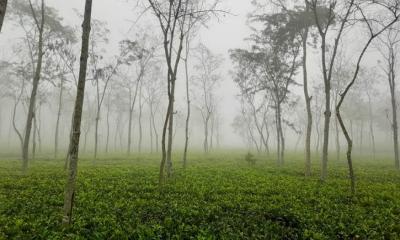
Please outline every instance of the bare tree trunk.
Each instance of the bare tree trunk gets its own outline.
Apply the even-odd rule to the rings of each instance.
[[[336,159],[338,163],[340,160],[340,146],[339,129],[339,122],[337,117],[336,115],[335,122],[335,132],[336,148]],[[338,97],[336,94],[335,99],[335,107],[337,104],[337,97]]]
[[[210,135],[210,143],[208,151],[210,151],[208,152],[212,151],[214,146],[213,147],[214,143],[213,145],[214,131],[214,122],[215,124],[214,117],[214,112],[211,116],[210,121],[211,119]]]
[[[191,111],[191,105],[189,89],[189,82],[188,63],[188,58],[189,52],[188,48],[189,46],[189,42],[187,38],[186,41],[186,52],[185,67],[186,87],[186,93],[187,109],[187,113],[185,125],[185,141],[183,157],[183,168],[186,168],[187,166],[187,155],[189,139],[189,126]]]
[[[139,114],[138,118],[139,130],[139,135],[138,148],[138,152],[141,153],[142,147],[143,130],[142,127],[142,107],[143,109],[142,100],[142,84],[140,84],[139,89]]]
[[[393,47],[390,47],[389,52],[389,68],[388,77],[390,89],[391,98],[392,116],[392,121],[393,139],[394,151],[395,163],[395,167],[398,171],[400,168],[399,150],[398,135],[398,129],[397,112],[396,91],[396,84],[395,79],[396,81],[395,70],[395,55]]]
[[[70,152],[69,157],[70,155],[68,178],[66,186],[64,202],[64,213],[62,222],[64,226],[70,225],[72,220],[72,212],[75,193],[76,176],[77,176],[79,144],[81,127],[82,111],[84,99],[85,85],[89,44],[90,29],[91,23],[92,0],[86,0],[85,7],[84,20],[82,26],[83,30],[82,37],[82,42],[80,62],[79,80],[78,82],[77,93],[73,116],[74,116],[72,128],[71,145]]]
[[[167,159],[166,139],[166,135],[168,126],[168,123],[170,119],[170,114],[172,114],[172,110],[171,109],[172,107],[171,96],[169,96],[169,101],[168,105],[167,112],[164,123],[163,128],[161,144],[162,152],[162,157],[160,165],[159,179],[159,183],[160,185],[163,183],[164,179],[164,171]],[[169,95],[171,94],[169,93],[168,93]]]
[[[6,13],[7,5],[8,0],[0,0],[0,33],[1,31],[4,19]]]
[[[204,119],[204,134],[203,147],[204,153],[208,153],[208,130],[209,126],[208,128],[209,119],[207,115]]]
[[[13,128],[17,135],[20,141],[21,147],[21,151],[23,148],[23,139],[22,135],[18,129],[16,125],[16,114],[18,103],[21,100],[17,99],[15,102],[13,109],[12,122],[12,124]]]
[[[95,137],[94,141],[95,139],[94,150],[94,160],[97,160],[98,144],[98,132],[100,117],[100,112],[101,110],[99,106],[98,106],[96,114],[95,125]]]
[[[155,136],[156,152],[159,152],[159,138],[157,128],[155,122],[155,116],[154,116],[155,114],[152,108],[151,113],[151,120],[153,128],[153,129]]]
[[[307,48],[308,34],[309,30],[307,26],[304,32],[302,40],[303,56],[303,80],[304,78],[303,84],[305,101],[306,105],[307,119],[306,136],[305,143],[305,176],[310,176],[311,174],[311,145],[312,123],[312,118],[311,103],[312,97],[309,96],[308,85],[307,59]],[[305,1],[306,9],[306,13],[310,12],[309,11],[309,5],[307,0]]]
[[[110,97],[108,98],[107,111],[106,121],[107,123],[107,131],[106,140],[105,153],[108,153],[109,151],[109,146],[110,130],[110,119],[109,121],[110,115],[110,108],[111,110],[110,101]]]
[[[129,88],[130,109],[129,116],[128,136],[128,148],[127,152],[129,156],[131,152],[132,140],[132,134],[133,128],[132,130],[133,119],[133,115],[134,109],[136,102],[137,94],[138,96],[139,87],[140,81],[141,83],[142,71],[137,79],[135,91],[133,98],[132,97],[132,90],[133,89]]]
[[[133,115],[133,111],[132,107],[129,111],[129,115],[128,130],[128,147],[127,154],[129,155],[131,154],[132,138],[132,131]]]
[[[347,130],[341,117],[340,110],[341,103],[340,102],[338,106],[337,104],[336,111],[337,117],[343,132],[347,141],[348,145],[347,154],[346,152],[349,170],[349,174],[351,185],[351,191],[354,196],[355,192],[355,177],[353,168],[352,157],[352,151],[353,143],[349,135]]]
[[[59,96],[57,118],[56,122],[55,137],[54,153],[54,157],[57,158],[58,153],[59,139],[59,128],[62,111],[62,107],[63,107],[62,103],[63,95],[63,84],[64,82],[62,78],[60,84],[60,89]]]
[[[32,145],[32,158],[30,159],[35,160],[36,155],[36,151],[37,141],[36,142],[37,134],[37,120],[36,115],[33,119],[33,128]]]
[[[150,153],[153,153],[154,149],[153,144],[153,130],[152,121],[151,114],[150,112],[149,121],[149,127],[150,143]],[[150,107],[150,111],[152,111],[152,107]]]
[[[38,89],[40,77],[41,77],[42,62],[43,56],[43,36],[45,17],[45,7],[44,0],[41,0],[41,20],[40,27],[38,20],[36,23],[39,31],[38,52],[38,56],[36,68],[35,73],[32,84],[32,90],[30,98],[28,113],[25,130],[25,134],[23,146],[22,157],[23,161],[22,168],[22,173],[26,173],[28,167],[29,149],[30,136],[32,128],[32,121],[34,117],[35,113],[34,114],[35,109],[36,97]],[[36,20],[37,19],[32,6],[31,5],[31,10],[33,15],[34,15]]]
[[[324,123],[324,127],[323,142],[322,163],[321,177],[321,181],[325,181],[327,177],[327,168],[328,160],[329,140],[330,120],[331,116],[330,99],[330,82],[325,83],[325,102]]]
[[[375,162],[376,158],[376,145],[375,140],[374,127],[373,116],[372,103],[370,94],[367,93],[369,106],[369,128],[371,140],[372,145],[373,159]]]
[[[174,112],[175,92],[175,86],[176,76],[172,76],[174,77],[171,80],[171,94],[170,99],[171,105],[170,109],[169,120],[168,125],[169,123],[168,130],[168,140],[167,159],[167,175],[169,178],[172,174],[172,154],[173,136],[173,132],[174,116]]]

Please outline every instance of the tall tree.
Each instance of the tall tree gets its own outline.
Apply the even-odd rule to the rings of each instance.
[[[381,66],[382,71],[383,70],[387,77],[390,92],[392,120],[391,124],[392,128],[393,144],[395,164],[396,169],[400,169],[399,143],[398,130],[398,124],[397,113],[398,105],[397,101],[396,84],[396,73],[398,62],[398,55],[400,39],[400,30],[398,24],[388,28],[388,29],[379,39],[379,43],[377,44],[377,48],[381,54],[384,61],[385,66]]]
[[[198,108],[201,114],[203,120],[204,130],[204,134],[203,149],[206,154],[210,151],[210,147],[212,135],[211,133],[212,129],[212,125],[213,115],[215,114],[217,97],[215,91],[221,81],[221,77],[219,73],[220,68],[222,64],[223,58],[220,56],[212,53],[205,45],[200,43],[196,49],[196,55],[195,53],[196,63],[194,69],[198,72],[194,78],[194,87],[195,85],[198,93],[199,93],[198,100]]]
[[[353,142],[351,137],[348,132],[341,115],[341,108],[347,95],[355,83],[361,67],[361,63],[373,40],[377,38],[399,20],[400,16],[400,1],[380,2],[372,1],[357,2],[351,1],[354,6],[349,6],[349,11],[354,12],[355,16],[355,19],[361,19],[360,23],[362,23],[368,30],[368,35],[367,42],[363,46],[361,52],[358,56],[355,69],[350,81],[348,83],[340,96],[339,102],[336,106],[336,114],[340,125],[347,142],[347,151],[346,153],[349,171],[351,193],[355,195],[355,176],[353,168],[352,156]],[[380,19],[371,14],[371,10],[375,10],[379,8]]]
[[[32,128],[32,121],[35,115],[34,111],[36,107],[35,104],[37,92],[38,90],[39,82],[41,75],[43,54],[43,38],[45,18],[45,5],[44,0],[41,1],[40,19],[36,10],[32,4],[31,0],[29,0],[30,7],[32,16],[34,20],[36,26],[39,33],[38,40],[38,51],[35,72],[33,79],[29,105],[28,112],[25,129],[24,139],[23,143],[22,156],[23,161],[22,170],[25,173],[28,167],[29,148],[30,136]]]
[[[82,41],[80,63],[79,77],[77,89],[77,92],[73,116],[71,142],[69,152],[69,168],[64,200],[64,213],[62,222],[64,226],[70,225],[72,220],[72,211],[74,200],[76,179],[78,167],[78,162],[79,144],[81,127],[82,111],[84,99],[87,67],[89,47],[89,43],[91,24],[92,0],[86,0],[85,5],[84,19],[82,26],[83,31],[82,34]]]
[[[219,1],[217,0],[210,5],[205,1],[175,0],[148,0],[151,8],[159,23],[162,32],[164,52],[168,71],[167,78],[168,106],[163,128],[162,137],[162,157],[160,167],[159,182],[161,185],[164,180],[165,169],[169,177],[172,173],[172,156],[174,116],[174,111],[175,93],[177,76],[183,48],[185,37],[192,27],[196,25],[192,23],[199,24],[210,17],[211,13],[215,13],[215,8]]]
[[[355,0],[344,1],[339,3],[338,1],[334,0],[323,1],[319,0],[310,0],[310,7],[314,15],[315,21],[321,41],[321,55],[322,71],[324,87],[325,99],[324,122],[322,158],[321,160],[322,164],[321,173],[321,181],[325,181],[327,175],[329,139],[331,114],[331,83],[334,66],[340,41],[343,35],[344,30],[349,23],[349,18],[355,6]],[[333,36],[334,41],[331,47],[328,43],[329,40],[328,35],[333,30],[334,38]],[[326,8],[326,14],[322,18],[319,9]],[[338,29],[334,30],[335,22],[339,25]],[[333,50],[329,51],[328,52],[328,48]]]

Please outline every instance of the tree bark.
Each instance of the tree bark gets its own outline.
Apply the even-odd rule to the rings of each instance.
[[[4,18],[6,13],[7,5],[8,0],[0,0],[0,32],[1,32],[3,24]]]
[[[389,81],[391,98],[392,116],[392,120],[393,140],[394,150],[395,164],[395,168],[399,170],[400,168],[399,152],[398,133],[397,109],[396,94],[396,90],[395,73],[394,69],[395,65],[395,58],[393,49],[391,49],[390,54],[391,54],[390,58],[391,58],[390,66],[389,78],[388,76]]]
[[[189,89],[189,79],[188,66],[189,46],[189,42],[188,37],[187,35],[186,42],[186,53],[185,64],[186,90],[187,113],[185,125],[185,141],[183,157],[183,168],[185,169],[187,166],[187,155],[189,140],[189,127],[191,111],[191,103]]]
[[[307,119],[306,136],[305,143],[305,176],[310,176],[311,174],[311,145],[312,123],[312,116],[311,103],[312,97],[310,97],[308,89],[308,83],[307,60],[307,48],[308,34],[309,30],[307,26],[302,37],[303,59],[302,63],[303,65],[303,80],[304,78],[303,84],[305,101],[306,105]],[[306,13],[310,12],[309,11],[309,5],[307,0],[305,1],[306,9]]]
[[[54,156],[56,159],[58,154],[59,138],[59,128],[62,111],[62,107],[63,91],[64,86],[63,85],[64,82],[62,78],[60,84],[60,89],[58,103],[58,108],[56,124],[55,135],[54,155]]]
[[[89,40],[91,24],[92,0],[86,0],[85,5],[84,20],[82,26],[83,31],[82,36],[82,42],[80,62],[80,67],[78,85],[73,117],[72,133],[71,140],[71,148],[69,149],[70,163],[67,182],[66,186],[64,202],[64,213],[62,222],[65,227],[71,224],[72,216],[72,211],[75,193],[76,176],[77,176],[79,144],[81,127],[82,111],[84,99],[85,85],[88,58]]]
[[[142,83],[140,83],[139,88],[139,97],[138,101],[139,105],[139,114],[138,118],[139,130],[139,135],[138,148],[138,152],[141,153],[142,149],[143,130],[142,123],[142,114],[143,110],[142,97]]]
[[[38,56],[37,63],[33,80],[32,84],[32,88],[29,105],[27,121],[26,122],[24,141],[22,155],[23,162],[22,167],[22,173],[26,173],[28,167],[29,149],[30,136],[32,128],[32,122],[35,115],[36,96],[38,90],[39,82],[41,75],[42,64],[43,54],[43,37],[45,17],[45,7],[44,0],[41,0],[41,21],[39,26],[33,7],[31,5],[31,10],[36,22],[39,31],[38,52]]]
[[[371,97],[369,93],[367,93],[368,98],[369,110],[369,127],[371,140],[373,156],[373,159],[375,162],[376,158],[376,145],[375,141],[374,126],[373,116],[372,103]]]

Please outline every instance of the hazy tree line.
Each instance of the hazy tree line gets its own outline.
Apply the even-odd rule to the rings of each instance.
[[[149,0],[142,3],[156,21],[158,34],[135,26],[135,36],[120,40],[118,51],[110,51],[107,23],[92,18],[92,0],[86,0],[82,23],[82,29],[65,25],[57,10],[47,6],[45,0],[35,1],[12,0],[8,4],[6,22],[15,26],[20,37],[9,46],[13,55],[13,59],[1,61],[1,96],[8,105],[10,125],[20,144],[23,174],[27,172],[30,160],[35,157],[38,143],[40,149],[43,133],[54,125],[54,157],[60,156],[60,140],[68,137],[65,165],[68,175],[64,203],[64,225],[71,224],[80,146],[86,151],[88,138],[92,139],[94,162],[100,152],[121,151],[128,153],[144,151],[145,144],[151,152],[161,152],[159,179],[160,187],[173,174],[174,162],[186,167],[189,143],[192,139],[194,111],[202,127],[202,149],[206,154],[219,145],[221,120],[218,90],[223,80],[221,73],[223,57],[214,53],[202,43],[195,40],[199,30],[212,20],[229,13],[219,8],[220,1],[192,0]],[[312,152],[319,154],[321,165],[321,182],[328,178],[328,165],[330,140],[334,139],[337,160],[343,151],[346,155],[352,192],[355,193],[355,174],[353,168],[353,152],[359,143],[359,151],[363,153],[367,134],[375,158],[377,150],[376,129],[390,124],[394,152],[395,166],[399,170],[396,76],[397,65],[398,23],[400,4],[399,0],[377,1],[356,0],[336,1],[306,0],[302,3],[291,1],[253,1],[256,10],[249,15],[249,24],[254,32],[246,38],[250,46],[246,49],[232,49],[229,54],[234,67],[231,75],[239,90],[240,114],[231,121],[234,128],[248,144],[248,148],[272,156],[280,167],[284,165],[288,138],[296,136],[295,146],[304,141],[305,163],[305,176],[311,175]],[[173,160],[177,128],[185,129],[184,153],[181,159]],[[364,64],[365,56],[373,49],[378,50],[380,62]],[[350,40],[351,33],[362,37],[351,57],[347,55],[347,48],[354,48]],[[0,1],[0,28],[6,11],[7,1]],[[50,124],[42,115],[45,110],[53,115],[55,122]],[[381,103],[377,95],[386,96],[389,88],[390,100]],[[59,133],[65,124],[72,125],[63,136]],[[311,62],[309,52],[318,57],[318,61]],[[176,98],[181,90],[186,99]],[[302,94],[296,93],[295,88],[302,88]],[[176,111],[183,104],[185,111]],[[381,86],[385,81],[387,88]]]

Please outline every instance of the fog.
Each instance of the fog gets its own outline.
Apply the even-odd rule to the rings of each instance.
[[[212,137],[216,148],[236,148],[256,151],[254,145],[240,130],[233,127],[234,118],[241,114],[240,91],[233,79],[235,69],[228,51],[239,48],[250,48],[251,43],[248,39],[252,32],[248,18],[249,14],[257,12],[257,8],[248,1],[224,1],[217,7],[225,12],[213,17],[201,27],[190,45],[195,49],[199,43],[204,44],[213,54],[221,56],[223,62],[217,71],[220,79],[214,90],[217,98],[218,127]],[[109,62],[115,61],[115,56],[119,54],[119,41],[126,39],[136,40],[139,34],[146,32],[161,42],[161,36],[157,20],[145,3],[132,1],[118,1],[97,0],[93,7],[93,19],[102,21],[109,31],[107,44],[101,43],[99,47],[104,58],[109,58]],[[372,98],[373,120],[376,143],[382,153],[391,151],[391,122],[389,88],[384,72],[382,56],[372,44],[362,62],[363,70],[377,73],[372,80],[374,91]],[[128,97],[121,92],[117,95],[120,101],[112,103],[108,112],[107,100],[108,96],[103,104],[100,116],[99,139],[100,152],[105,150],[107,133],[110,151],[125,152],[127,147],[128,106],[127,101]],[[37,113],[38,121],[36,141],[40,152],[53,152],[54,139],[57,116],[57,80],[55,75],[40,83],[39,94],[42,99]],[[351,90],[345,104],[349,110],[344,113],[345,122],[352,127],[352,136],[359,152],[370,153],[371,143],[368,114],[367,97],[362,89],[363,80],[368,74],[358,76],[357,83],[360,87],[355,90]],[[306,120],[305,106],[303,93],[301,67],[294,76],[296,83],[290,86],[291,100],[298,103],[284,113],[284,118],[293,125],[284,125],[287,148],[301,152],[304,144]],[[19,154],[19,139],[12,124],[14,102],[9,92],[14,92],[18,89],[8,89],[6,82],[15,81],[15,77],[8,74],[2,74],[1,81],[5,86],[2,91],[0,137],[3,152]],[[16,55],[16,49],[24,46],[24,33],[19,23],[10,14],[6,16],[0,40],[2,61],[7,62],[19,61],[27,56],[28,52],[21,51]],[[81,149],[86,153],[93,152],[96,99],[96,87],[92,80],[88,79],[84,109]],[[185,135],[186,101],[184,66],[180,65],[176,89],[176,128],[174,134],[174,144],[179,149],[183,148]],[[64,152],[68,145],[73,103],[76,89],[70,73],[67,73],[67,90],[64,94],[59,137],[60,147]],[[323,83],[321,72],[320,53],[317,39],[316,48],[309,46],[309,57],[307,61],[309,70],[309,88],[313,97],[312,104],[314,108],[324,105],[322,91],[315,92],[314,89]],[[361,27],[357,27],[351,31],[345,32],[340,46],[339,53],[344,65],[353,65],[361,49],[357,41],[364,42],[367,38],[366,30]],[[49,0],[45,3],[57,10],[64,26],[71,26],[79,32],[83,6],[83,2],[78,0],[68,1]],[[193,97],[192,119],[190,129],[190,149],[199,150],[203,149],[204,128],[200,111],[196,105],[200,104],[201,94],[198,88],[190,86],[190,92]],[[150,151],[151,140],[149,120],[151,116],[147,106],[143,103],[142,114],[142,144],[145,151]],[[135,78],[134,68],[124,67],[112,78],[106,91],[121,91],[114,87],[123,78]],[[314,149],[318,148],[317,140],[322,128],[323,109],[314,110],[314,124],[312,134],[312,144]],[[23,102],[16,108],[15,121],[16,128],[23,134],[28,105]],[[139,132],[138,106],[135,106],[132,128],[132,148],[138,152]],[[159,100],[161,105],[156,117],[157,130],[160,135],[168,98],[165,96]],[[330,148],[333,152],[337,147],[335,143],[335,125],[331,124]],[[189,59],[189,75],[193,77],[197,74],[195,68],[195,56]],[[276,135],[271,122],[270,145],[274,148]],[[162,48],[158,45],[155,58],[162,62],[163,56]],[[340,131],[340,145],[345,149],[345,140]],[[163,66],[162,73],[158,78],[165,78],[167,69]],[[30,86],[28,86],[23,97],[28,99]],[[76,60],[74,70],[76,75],[78,70]],[[274,11],[278,11],[276,7],[269,7]],[[151,75],[145,77],[150,82]],[[327,38],[333,41],[333,35]],[[343,84],[349,79],[342,79]],[[354,71],[350,67],[347,71]],[[338,92],[344,91],[342,87]]]

